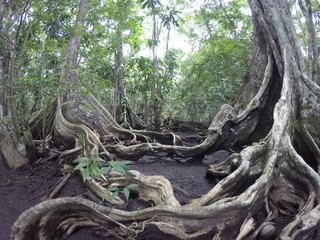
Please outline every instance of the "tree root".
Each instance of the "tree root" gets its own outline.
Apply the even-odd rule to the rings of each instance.
[[[165,205],[176,206],[180,206],[180,204],[174,195],[173,188],[168,180],[162,176],[146,176],[136,171],[131,170],[125,175],[119,174],[115,172],[111,173],[111,178],[107,179],[111,186],[122,186],[124,187],[131,183],[135,183],[140,186],[132,190],[139,194],[139,199],[150,204],[152,206],[161,206]]]

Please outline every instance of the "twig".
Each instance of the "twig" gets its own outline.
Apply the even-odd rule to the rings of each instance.
[[[70,172],[68,173],[64,176],[53,190],[49,195],[47,198],[41,199],[44,200],[51,199],[55,197],[61,190],[66,184],[71,177],[72,176],[72,172]]]

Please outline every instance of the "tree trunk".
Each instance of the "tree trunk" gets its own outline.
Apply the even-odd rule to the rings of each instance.
[[[114,107],[113,105],[114,111],[113,115],[115,119],[119,124],[121,121],[121,117],[122,117],[124,109],[122,106],[124,97],[124,93],[123,78],[122,73],[123,75],[122,63],[123,65],[123,51],[122,47],[123,45],[122,34],[122,30],[118,28],[117,39],[117,47],[115,55],[115,80],[113,94],[114,98],[113,101]],[[125,120],[123,119],[122,119],[123,122]]]
[[[123,29],[125,29],[125,26],[128,19],[128,14],[126,9],[130,9],[131,1],[126,1],[122,7],[125,6],[126,10],[121,13],[121,16],[118,16],[120,19],[117,25],[116,36],[116,41],[115,64],[115,80],[114,85],[112,91],[111,108],[113,116],[117,123],[120,123],[128,128],[131,126],[135,128],[141,129],[145,128],[145,123],[131,110],[130,103],[126,101],[125,95],[125,91],[123,79]],[[119,5],[122,5],[121,2]],[[117,7],[120,8],[120,6]]]
[[[13,140],[9,131],[6,125],[0,119],[0,154],[2,154],[4,159],[9,167],[11,168],[15,168],[24,166],[28,164],[28,160],[25,156],[26,152],[25,154],[21,154],[22,151],[25,151],[25,147],[24,145],[20,146],[16,144]]]
[[[241,90],[234,106],[224,105],[210,125],[207,138],[202,144],[192,147],[164,145],[156,143],[145,143],[128,146],[104,146],[97,135],[89,129],[95,129],[101,136],[108,134],[121,138],[147,140],[155,136],[152,132],[134,132],[121,129],[112,118],[96,101],[91,95],[85,95],[77,92],[69,95],[82,101],[92,108],[91,112],[75,104],[72,108],[64,108],[63,114],[57,113],[55,130],[60,133],[65,142],[76,142],[77,134],[82,133],[86,138],[86,152],[96,153],[98,148],[105,148],[120,155],[130,156],[136,154],[168,152],[185,157],[199,154],[223,148],[242,148],[240,152],[232,155],[224,162],[210,166],[207,175],[222,180],[206,194],[195,200],[182,206],[174,196],[171,184],[162,176],[145,176],[135,171],[130,171],[127,176],[112,173],[108,181],[109,185],[115,182],[121,186],[125,186],[129,183],[139,183],[138,194],[142,201],[155,203],[151,206],[143,209],[139,215],[133,218],[134,213],[103,206],[78,198],[63,198],[45,201],[23,213],[13,225],[10,239],[47,239],[60,238],[65,234],[70,234],[79,227],[98,225],[125,239],[237,239],[303,239],[319,237],[320,212],[320,178],[319,174],[320,158],[320,131],[317,126],[320,112],[320,89],[304,72],[303,58],[293,26],[287,0],[249,0],[253,15],[254,31],[254,45],[249,76]],[[155,135],[158,139],[169,140],[168,136]]]
[[[310,79],[314,81],[318,81],[318,50],[317,41],[314,23],[313,20],[312,8],[310,0],[305,0],[305,6],[302,1],[303,0],[299,0],[299,5],[302,11],[305,18],[308,30],[308,75]]]
[[[154,12],[153,15],[153,23],[152,42],[152,54],[153,58],[152,65],[151,84],[151,93],[147,114],[147,129],[149,130],[153,129],[153,124],[155,112],[155,108],[157,108],[156,95],[156,88],[157,68],[157,40],[158,42],[157,33],[157,25],[156,16]]]
[[[0,150],[4,156],[5,160],[10,167],[21,167],[26,165],[29,163],[29,159],[35,159],[36,151],[27,123],[20,120],[16,107],[16,85],[19,79],[19,69],[23,63],[17,61],[17,48],[23,49],[24,45],[20,42],[26,42],[28,37],[27,33],[26,39],[22,39],[21,29],[29,8],[30,8],[29,1],[26,1],[21,9],[17,9],[15,18],[16,22],[9,28],[4,28],[4,18],[9,16],[9,3],[6,1],[0,1],[0,33],[2,41],[0,49],[0,101],[0,135],[2,135]]]
[[[169,23],[167,34],[166,41],[165,56],[167,55],[169,48],[169,43],[170,35],[171,27]]]

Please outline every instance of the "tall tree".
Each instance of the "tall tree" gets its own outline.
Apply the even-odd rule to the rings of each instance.
[[[116,40],[115,63],[115,80],[114,84],[113,93],[114,98],[112,104],[114,106],[113,115],[116,121],[120,123],[121,117],[127,117],[122,114],[126,111],[123,107],[123,102],[125,98],[125,95],[123,79],[123,31],[125,30],[125,26],[128,19],[128,9],[130,9],[131,1],[117,1],[116,4],[117,8],[116,12],[118,13],[117,15],[118,19],[116,29]],[[126,122],[126,119],[121,120]]]
[[[54,127],[60,141],[73,146],[79,139],[78,135],[83,134],[85,143],[85,154],[95,154],[104,148],[98,137],[91,129],[95,129],[102,136],[109,134],[120,139],[130,139],[130,145],[106,146],[109,152],[128,157],[146,154],[158,154],[169,153],[184,157],[207,153],[222,148],[235,148],[240,147],[241,151],[232,155],[222,163],[210,166],[207,175],[222,180],[206,194],[195,200],[182,206],[174,196],[172,186],[165,178],[156,176],[145,176],[135,171],[129,172],[127,176],[111,175],[108,182],[116,182],[121,186],[133,181],[144,187],[137,189],[139,198],[154,205],[141,210],[140,214],[119,210],[79,198],[63,198],[45,201],[24,212],[13,225],[10,239],[46,239],[61,238],[64,233],[69,234],[80,227],[101,225],[110,232],[112,228],[118,231],[113,233],[123,238],[146,239],[154,238],[163,239],[272,239],[297,239],[319,238],[320,208],[320,178],[319,174],[320,158],[320,131],[317,126],[320,112],[320,88],[305,74],[304,61],[291,17],[287,0],[248,0],[252,10],[254,29],[254,45],[248,78],[241,89],[237,100],[233,106],[223,105],[208,129],[208,135],[204,142],[196,146],[169,146],[169,142],[175,139],[173,134],[167,135],[145,132],[129,131],[122,129],[93,97],[72,89],[68,90],[69,102],[77,100],[89,106],[92,110],[73,104],[73,108],[69,108],[68,101],[58,107]],[[166,144],[151,143],[149,138],[154,138]],[[133,145],[135,139],[147,142]],[[75,149],[64,154],[76,153]],[[99,196],[105,200],[109,199]]]
[[[319,56],[315,27],[313,17],[312,5],[310,0],[298,0],[299,5],[305,18],[307,27],[308,29],[308,72],[309,78],[313,80],[314,81],[318,81],[318,67],[319,65],[318,60],[319,62],[318,54]]]
[[[158,72],[157,65],[157,60],[158,58],[157,53],[157,49],[159,42],[159,37],[161,30],[161,25],[159,24],[159,20],[157,17],[159,13],[159,8],[157,7],[161,6],[161,4],[159,0],[142,0],[142,7],[143,9],[147,7],[151,10],[152,20],[152,34],[151,45],[153,61],[152,67],[151,84],[151,93],[147,114],[147,127],[149,130],[153,129],[153,123],[155,115],[155,111],[158,107],[159,103],[157,99],[156,92],[156,80]]]
[[[26,21],[28,13],[31,7],[30,1],[20,1],[12,2],[4,0],[0,2],[0,39],[1,43],[0,52],[0,96],[0,123],[1,145],[0,150],[6,159],[13,159],[7,162],[10,167],[19,167],[27,164],[30,159],[35,158],[35,149],[28,125],[25,119],[20,118],[17,108],[16,96],[18,79],[21,75],[21,68],[27,61],[23,53],[25,45],[30,35],[30,30],[31,24],[27,25]],[[10,15],[12,20],[8,20]],[[11,131],[8,130],[9,127]]]
[[[163,26],[167,28],[167,34],[166,43],[165,54],[167,54],[169,49],[169,42],[171,29],[172,25],[178,27],[179,25],[178,20],[179,22],[179,12],[176,10],[168,6],[165,12],[165,13],[162,17],[162,22]]]

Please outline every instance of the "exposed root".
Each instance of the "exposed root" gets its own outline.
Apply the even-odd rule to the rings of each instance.
[[[118,197],[111,199],[112,192],[108,191],[103,187],[96,181],[91,177],[88,177],[85,182],[85,184],[92,193],[102,201],[105,202],[110,202],[111,204],[120,205],[124,204],[125,202],[121,199]]]
[[[111,173],[111,177],[109,180],[110,186],[125,186],[131,183],[135,183],[140,186],[132,190],[139,194],[139,199],[145,202],[150,203],[151,206],[157,206],[168,205],[173,207],[176,206],[180,206],[180,204],[174,195],[173,188],[168,180],[162,176],[146,176],[136,171],[131,170],[125,175],[121,175],[115,172]]]

